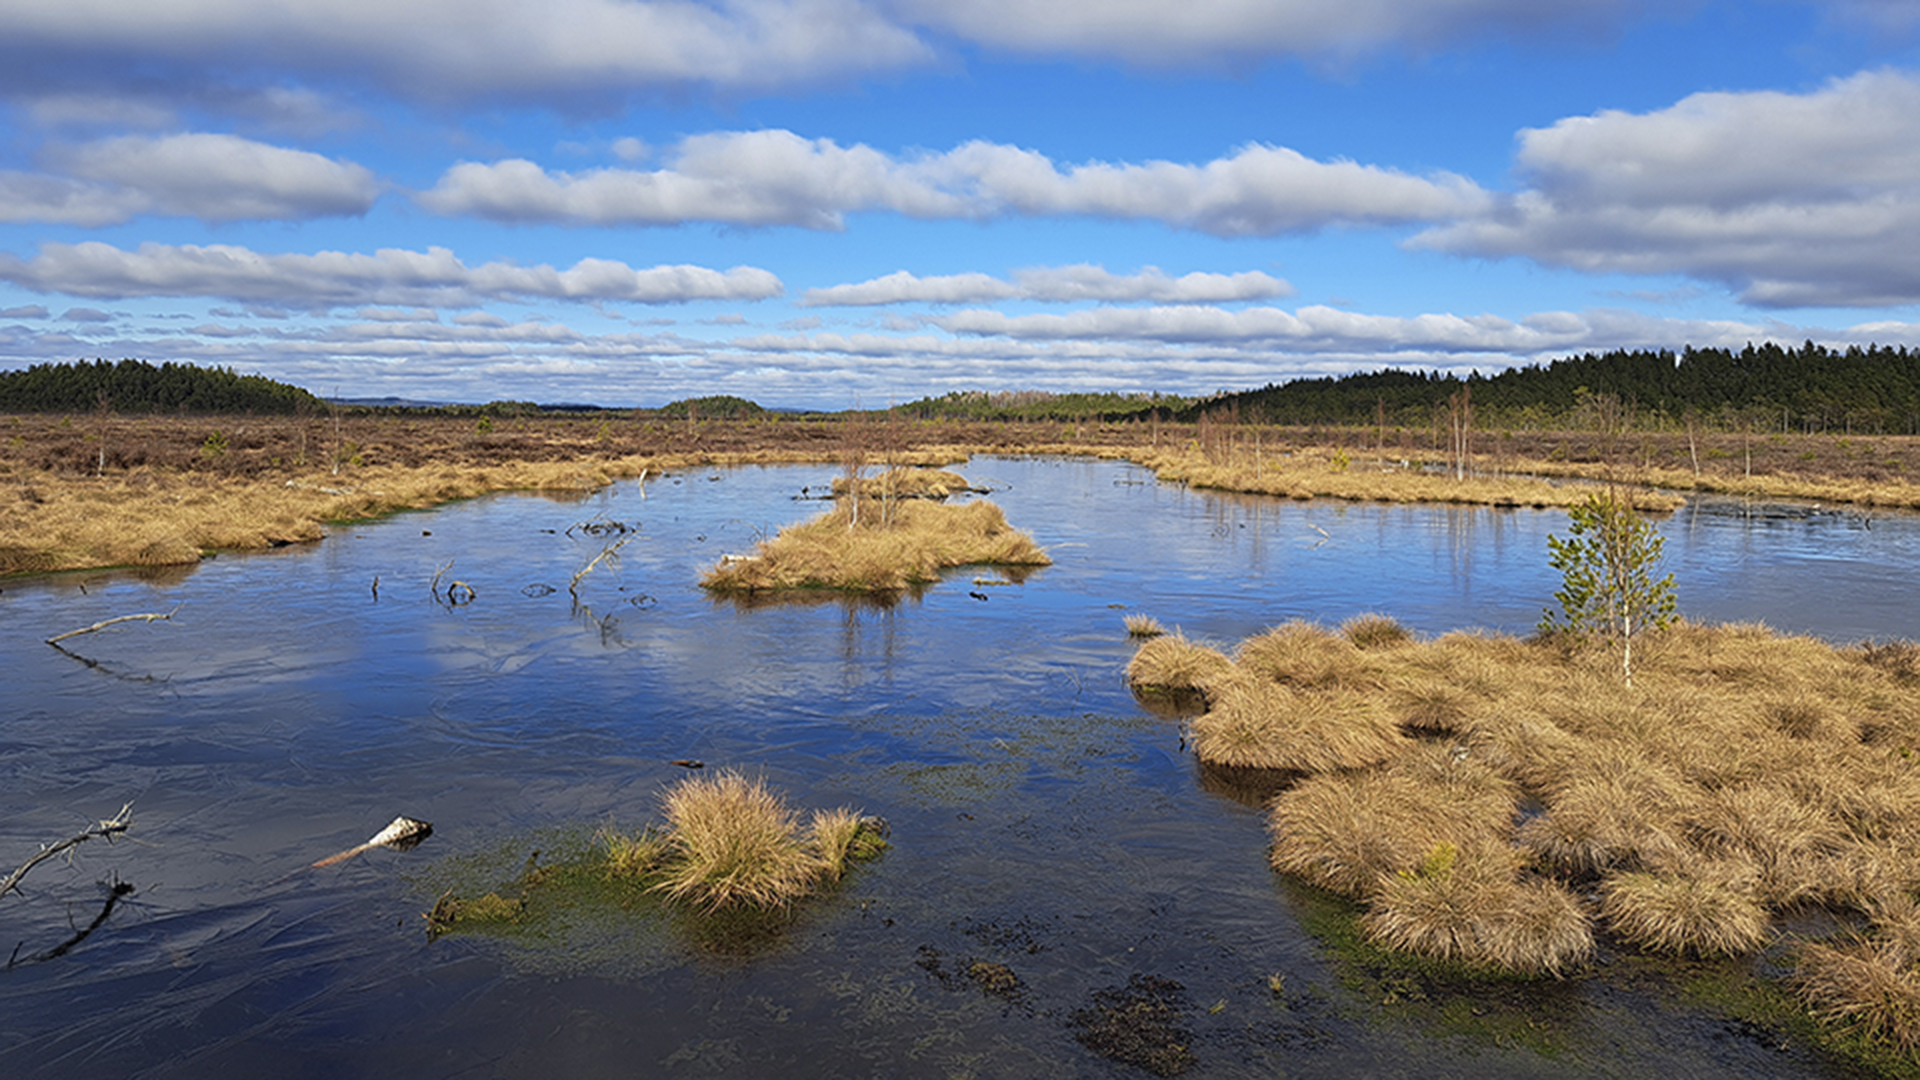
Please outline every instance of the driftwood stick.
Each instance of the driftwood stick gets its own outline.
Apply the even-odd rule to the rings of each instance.
[[[18,884],[31,869],[39,863],[59,853],[73,848],[79,844],[97,836],[105,838],[111,843],[112,837],[127,830],[132,823],[130,802],[113,818],[100,821],[72,837],[42,847],[41,851],[32,857],[0,883],[0,898],[17,888]]]
[[[53,645],[70,638],[99,631],[105,628],[116,624],[135,621],[150,622],[158,620],[163,621],[170,620],[180,607],[177,603],[173,610],[165,613],[146,613],[121,616],[104,620],[83,628],[73,630],[45,640],[47,644]]]

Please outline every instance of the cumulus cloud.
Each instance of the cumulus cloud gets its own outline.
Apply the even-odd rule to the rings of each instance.
[[[21,319],[44,319],[49,317],[49,310],[41,305],[25,305],[0,310],[0,318]]]
[[[615,261],[587,258],[567,270],[494,261],[470,268],[447,249],[433,246],[424,252],[385,248],[373,253],[263,254],[238,246],[145,244],[130,252],[98,241],[76,244],[48,243],[31,260],[0,252],[0,279],[36,292],[109,299],[167,296],[210,297],[285,308],[315,310],[344,306],[474,307],[491,300],[533,298],[588,302],[679,303],[700,300],[760,300],[782,295],[782,283],[769,271],[743,266],[724,271],[689,265],[664,265],[640,270]]]
[[[922,219],[988,220],[1011,216],[1075,216],[1150,221],[1224,237],[1264,236],[1311,231],[1334,225],[1443,221],[1482,210],[1489,197],[1471,181],[1448,172],[1422,177],[1348,161],[1320,162],[1283,147],[1251,144],[1205,164],[1092,162],[1062,167],[1038,151],[975,140],[943,153],[894,156],[860,143],[850,147],[776,129],[702,134],[681,141],[668,167],[651,171],[611,168],[575,173],[551,171],[524,159],[456,164],[417,200],[431,212],[508,222],[595,225],[673,225],[694,222],[839,230],[850,212],[891,212]]]
[[[1810,93],[1755,92],[1694,94],[1663,110],[1642,114],[1607,111],[1521,132],[1519,160],[1529,186],[1478,217],[1428,230],[1411,244],[1466,255],[1522,257],[1590,272],[1677,273],[1728,284],[1747,303],[1765,306],[1890,306],[1920,302],[1920,80],[1910,73],[1880,70],[1838,80]]]
[[[603,106],[638,93],[704,86],[724,90],[761,90],[921,64],[933,55],[915,32],[859,0],[557,0],[533,6],[516,0],[339,0],[325,4],[208,0],[129,5],[112,0],[17,0],[0,7],[0,73],[0,81],[23,87],[101,86],[123,72],[127,81],[200,82],[210,77],[272,85],[292,76],[310,82],[370,83],[415,100],[438,102],[502,100]]]
[[[971,303],[1013,299],[1052,302],[1110,302],[1217,303],[1282,297],[1295,291],[1288,282],[1257,271],[1228,274],[1193,272],[1175,279],[1151,265],[1132,275],[1116,275],[1091,263],[1067,266],[1027,268],[1015,272],[1012,283],[981,273],[923,277],[900,271],[863,282],[806,290],[800,306],[876,306],[900,303]]]
[[[370,210],[381,190],[372,173],[356,164],[222,134],[184,134],[162,137],[128,136],[48,149],[44,155],[57,167],[54,173],[0,171],[0,222],[66,224],[92,227],[119,224],[141,215],[192,217],[213,223],[241,220],[300,220],[331,216],[358,216]]]

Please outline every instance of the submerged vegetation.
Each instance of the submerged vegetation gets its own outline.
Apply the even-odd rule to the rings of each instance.
[[[1920,763],[1920,690],[1910,645],[1836,648],[1755,625],[1704,626],[1680,621],[1643,642],[1632,685],[1621,683],[1611,652],[1556,635],[1532,640],[1458,632],[1420,643],[1369,615],[1336,632],[1298,621],[1262,633],[1227,652],[1168,636],[1141,644],[1127,675],[1136,688],[1199,694],[1206,710],[1192,721],[1193,743],[1204,764],[1284,773],[1284,789],[1269,807],[1274,868],[1362,903],[1364,934],[1383,946],[1488,970],[1555,975],[1575,971],[1596,951],[1596,936],[1649,953],[1706,957],[1751,954],[1781,937],[1783,916],[1821,907],[1865,928],[1844,942],[1805,940],[1795,950],[1795,984],[1818,1015],[1856,1025],[1907,1047],[1920,1046],[1920,921],[1912,898],[1920,888]]]
[[[984,500],[952,505],[930,500],[943,497],[954,480],[964,489],[966,481],[949,473],[932,473],[931,480],[914,477],[932,470],[894,470],[900,477],[857,478],[835,490],[840,497],[835,508],[811,520],[783,529],[775,538],[760,542],[752,554],[725,558],[701,578],[702,586],[721,595],[811,588],[886,594],[937,581],[941,570],[967,565],[986,565],[1007,568],[1047,566],[1051,561],[1027,533],[1012,529],[998,507]],[[880,492],[897,483],[899,490],[919,493],[917,497],[845,497],[870,485]]]

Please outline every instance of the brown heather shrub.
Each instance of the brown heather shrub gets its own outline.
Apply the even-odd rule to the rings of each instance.
[[[1235,662],[1241,670],[1256,677],[1276,683],[1310,689],[1338,687],[1363,688],[1373,685],[1373,674],[1361,652],[1353,643],[1314,624],[1296,620],[1270,629],[1243,641],[1236,651]]]
[[[1312,773],[1364,767],[1388,760],[1404,741],[1388,713],[1367,695],[1347,691],[1303,692],[1271,683],[1242,681],[1224,685],[1206,713],[1192,722],[1196,750],[1202,761],[1222,765]]]
[[[1365,613],[1349,619],[1341,625],[1341,634],[1356,647],[1364,650],[1389,648],[1414,641],[1412,635],[1405,627],[1392,617],[1376,613]]]
[[[1738,863],[1710,863],[1696,860],[1686,873],[1625,872],[1611,876],[1602,887],[1601,913],[1613,930],[1625,940],[1654,951],[1701,956],[1740,955],[1762,947],[1771,931],[1767,912],[1756,893],[1753,870]]]
[[[1185,691],[1211,694],[1217,692],[1227,683],[1239,678],[1231,660],[1219,650],[1194,642],[1177,631],[1171,635],[1156,637],[1146,641],[1137,649],[1126,670],[1126,678],[1132,687],[1141,690]]]
[[[1366,936],[1387,947],[1440,960],[1533,975],[1558,975],[1586,960],[1594,950],[1590,923],[1576,898],[1551,881],[1519,881],[1516,852],[1500,847],[1463,850],[1449,865],[1436,866],[1432,856],[1422,868],[1385,877],[1360,921]]]

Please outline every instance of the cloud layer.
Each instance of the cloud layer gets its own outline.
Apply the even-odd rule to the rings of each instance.
[[[1089,301],[1106,302],[1214,303],[1267,299],[1291,295],[1295,289],[1287,282],[1258,271],[1229,274],[1193,272],[1174,279],[1152,266],[1131,275],[1115,275],[1098,266],[1081,264],[1071,266],[1030,268],[1017,271],[1011,282],[980,273],[923,277],[900,271],[863,282],[808,289],[799,303],[802,307],[875,306],[905,303],[944,304],[1020,300],[1073,303]]]
[[[31,260],[0,252],[0,279],[36,292],[106,299],[145,297],[208,297],[296,310],[321,310],[341,306],[394,305],[463,308],[500,300],[554,299],[574,301],[667,304],[706,300],[760,300],[782,295],[783,283],[769,271],[743,266],[722,272],[688,264],[635,269],[617,261],[584,258],[569,269],[493,262],[470,268],[445,247],[418,251],[383,249],[374,253],[262,254],[239,246],[145,244],[130,252],[98,241],[78,244],[45,244]]]
[[[862,144],[849,147],[776,129],[699,135],[681,141],[669,167],[650,171],[608,168],[579,173],[553,172],[524,159],[455,165],[418,202],[433,212],[506,222],[587,225],[675,225],[691,221],[839,230],[850,212],[890,212],[921,219],[987,220],[1013,216],[1051,216],[1153,221],[1223,237],[1267,236],[1310,231],[1337,224],[1390,224],[1449,220],[1480,211],[1490,200],[1473,182],[1447,172],[1421,177],[1348,161],[1319,162],[1287,148],[1253,144],[1205,164],[1092,162],[1062,167],[1040,152],[976,140],[942,153],[897,157]]]

